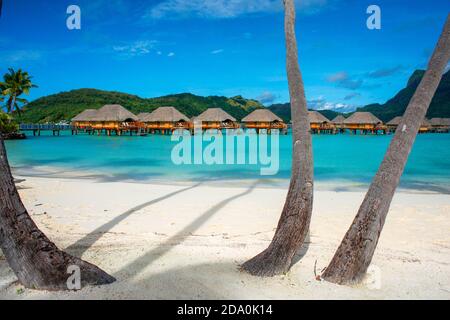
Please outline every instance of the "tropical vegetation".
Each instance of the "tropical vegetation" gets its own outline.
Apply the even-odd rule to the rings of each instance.
[[[0,133],[3,134],[8,134],[12,133],[17,132],[19,128],[17,123],[14,121],[13,120],[11,116],[5,113],[0,111]]]
[[[3,76],[3,80],[0,84],[0,90],[1,94],[4,98],[1,100],[6,100],[6,104],[4,107],[8,113],[15,111],[20,114],[20,106],[29,102],[25,99],[20,97],[24,94],[28,95],[31,88],[38,87],[30,81],[32,78],[29,74],[21,69],[16,71],[12,68],[9,68],[7,73]]]

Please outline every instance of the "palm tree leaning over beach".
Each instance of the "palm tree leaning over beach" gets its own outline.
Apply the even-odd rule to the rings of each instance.
[[[6,109],[8,113],[12,113],[14,111],[20,112],[19,102],[23,104],[29,102],[25,99],[19,97],[23,94],[29,94],[30,89],[37,87],[37,86],[31,82],[32,77],[28,73],[23,71],[20,69],[16,71],[10,67],[8,70],[9,72],[4,75],[4,81],[0,83],[0,90],[2,95],[8,97],[6,105]]]
[[[9,165],[3,140],[0,135],[0,246],[8,263],[18,278],[21,284],[28,288],[46,290],[68,290],[67,283],[69,266],[77,266],[80,270],[81,286],[108,284],[114,282],[114,278],[95,266],[60,250],[43,234],[32,220],[22,202],[15,186]]]
[[[366,272],[374,253],[393,197],[419,129],[428,109],[450,57],[450,15],[448,15],[444,28],[430,61],[426,72],[408,106],[392,140],[382,163],[350,228],[347,232],[332,260],[322,275],[322,279],[339,284],[346,284],[360,281]]]
[[[285,14],[285,32],[287,55],[287,71],[290,95],[293,136],[293,152],[292,175],[286,200],[273,240],[267,249],[242,265],[242,269],[254,275],[261,276],[272,276],[287,272],[291,266],[293,258],[304,242],[309,231],[313,200],[313,174],[312,145],[307,107],[302,77],[298,62],[298,52],[295,31],[295,9],[294,0],[284,0]]]
[[[80,269],[80,285],[94,285],[107,284],[116,280],[98,267],[72,256],[58,249],[38,228],[29,215],[21,200],[15,185],[9,165],[2,135],[0,135],[0,247],[8,263],[22,284],[27,288],[49,290],[68,290],[67,282],[69,267],[74,266]],[[31,82],[27,73],[20,70],[16,73],[11,68],[9,74],[5,75],[5,82],[0,83],[2,94],[8,96],[7,107],[9,112],[16,107],[22,93],[28,93],[31,88],[35,87]]]

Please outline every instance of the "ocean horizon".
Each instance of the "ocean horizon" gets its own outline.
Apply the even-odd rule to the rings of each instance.
[[[61,136],[55,137],[50,134],[45,134],[39,137],[28,136],[27,140],[17,141],[5,141],[10,163],[14,173],[21,176],[70,177],[94,178],[103,181],[130,181],[171,184],[197,182],[206,182],[222,184],[241,184],[257,180],[261,185],[286,186],[291,176],[292,138],[291,134],[279,136],[279,169],[277,174],[266,176],[260,175],[261,164],[256,164],[175,165],[171,159],[172,148],[178,143],[171,141],[171,136],[153,135],[142,137],[115,137],[80,135],[73,136],[68,132],[63,132]],[[336,190],[346,190],[352,188],[367,188],[376,172],[389,145],[392,135],[358,135],[343,134],[339,135],[313,135],[314,169],[316,185],[322,186],[327,185]],[[402,188],[450,194],[450,134],[424,134],[418,135],[400,183]],[[248,157],[248,147],[244,150]]]

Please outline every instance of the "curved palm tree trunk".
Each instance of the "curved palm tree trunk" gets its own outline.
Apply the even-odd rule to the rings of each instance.
[[[410,102],[391,142],[389,148],[381,165],[351,226],[335,254],[331,262],[322,275],[325,280],[340,284],[350,283],[360,281],[364,275],[371,261],[395,191],[397,187],[421,123],[425,116],[432,99],[441,79],[444,69],[450,58],[450,15],[449,15],[426,72],[422,80]]]
[[[25,287],[33,289],[58,290],[67,290],[68,267],[74,265],[80,267],[81,285],[99,285],[113,283],[115,279],[97,267],[78,258],[72,256],[58,249],[38,228],[30,217],[19,196],[12,177],[3,141],[0,137],[0,246],[10,266],[20,281]]]
[[[267,249],[242,265],[242,269],[254,275],[261,276],[272,276],[285,273],[289,270],[294,256],[302,245],[308,233],[312,213],[313,193],[313,174],[312,145],[310,131],[310,126],[302,77],[298,62],[298,52],[295,33],[295,6],[293,0],[285,0],[285,31],[287,54],[287,70],[291,103],[291,109],[293,132],[293,150],[292,175],[286,200],[273,240]]]

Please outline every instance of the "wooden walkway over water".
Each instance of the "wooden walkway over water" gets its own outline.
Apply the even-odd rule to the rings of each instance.
[[[34,136],[40,136],[42,131],[51,131],[54,136],[56,135],[60,136],[60,131],[65,130],[73,130],[73,128],[71,125],[67,125],[45,124],[20,124],[19,129],[21,132],[32,131]]]

